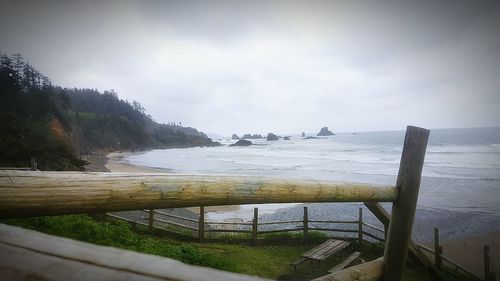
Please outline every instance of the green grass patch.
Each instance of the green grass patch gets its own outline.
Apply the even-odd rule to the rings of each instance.
[[[219,242],[199,243],[191,239],[183,239],[164,231],[158,231],[150,232],[147,227],[139,226],[134,227],[125,222],[112,219],[95,219],[86,215],[73,215],[69,216],[45,217],[5,220],[1,222],[55,235],[106,246],[110,246],[144,253],[172,258],[190,264],[204,266],[229,271],[283,280],[305,280],[315,278],[326,274],[329,269],[341,262],[342,257],[333,257],[321,263],[303,263],[295,272],[289,264],[306,251],[319,244],[328,238],[323,232],[309,232],[308,241],[304,241],[302,233],[275,233],[263,235],[259,235],[260,241],[259,246],[250,246],[248,240],[236,245],[236,237],[232,238],[233,243]],[[383,244],[359,243],[353,240],[351,248],[355,251],[361,251],[361,257],[368,261],[383,256]],[[425,270],[415,265],[410,262],[405,273],[404,280],[410,281],[417,280],[431,280]]]

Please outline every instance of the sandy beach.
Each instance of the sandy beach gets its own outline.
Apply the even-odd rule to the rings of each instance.
[[[471,234],[463,236],[468,233],[467,230],[463,230],[462,236],[458,235],[459,238],[443,239],[441,243],[444,255],[479,277],[484,277],[483,245],[489,245],[490,249],[491,263],[491,270],[495,272],[500,272],[500,238],[500,225],[490,225],[490,230],[477,234],[472,231]],[[170,171],[166,169],[138,166],[127,163],[124,159],[128,154],[134,152],[115,152],[97,151],[83,158],[90,163],[85,169],[89,171],[114,172],[141,173],[156,173],[160,172],[169,173]],[[238,210],[241,206],[215,206],[205,208],[205,212],[233,212]],[[422,215],[426,217],[425,220],[438,225],[447,225],[449,218],[443,217],[439,218],[434,218],[428,213],[424,211]],[[298,207],[282,210],[271,217],[276,220],[276,215],[285,214],[292,217],[295,209],[300,210],[303,207],[299,206]],[[195,214],[199,212],[199,207],[185,208]],[[416,218],[415,226],[422,225],[421,218]],[[427,244],[431,247],[434,247],[426,236]],[[474,228],[474,226],[465,226],[468,228]],[[441,221],[432,221],[432,219],[437,219]],[[417,235],[419,231],[417,228]]]
[[[138,173],[156,173],[160,172],[164,173],[168,173],[169,171],[168,169],[156,168],[141,166],[132,165],[125,161],[124,160],[125,156],[134,152],[112,152],[106,155],[107,160],[104,164],[103,169],[112,172]]]
[[[483,234],[462,239],[451,240],[443,241],[442,244],[444,256],[448,257],[458,264],[466,268],[477,276],[484,278],[484,272],[483,245],[489,245],[490,249],[491,265],[490,263],[491,272],[500,273],[500,229],[498,229],[493,231]]]

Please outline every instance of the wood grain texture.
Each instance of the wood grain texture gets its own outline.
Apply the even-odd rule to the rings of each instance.
[[[0,224],[0,280],[50,280],[54,281],[63,280],[140,280],[146,281],[169,280],[229,280],[248,281],[265,280],[261,278],[195,266],[188,265],[175,260],[108,247],[100,246],[64,238],[57,237],[26,229]]]
[[[314,279],[313,281],[374,281],[378,280],[382,277],[384,269],[384,261],[382,257],[375,260],[354,266]]]
[[[410,255],[416,263],[421,265],[425,267],[432,276],[433,280],[444,280],[443,276],[437,268],[433,265],[428,257],[423,253],[418,244],[410,240],[409,243],[409,251]],[[368,202],[364,205],[384,224],[384,228],[387,229],[389,224],[390,216],[380,203],[372,202]],[[387,233],[387,231],[384,232]]]
[[[396,187],[355,183],[303,180],[283,180],[252,177],[225,177],[160,174],[100,173],[80,172],[52,172],[0,170],[0,218],[104,212],[145,209],[154,209],[183,207],[270,203],[342,202],[393,201],[399,196]]]
[[[396,185],[399,190],[399,196],[397,200],[393,202],[391,218],[389,224],[388,231],[384,253],[384,260],[385,268],[384,281],[400,281],[402,278],[406,262],[415,214],[425,154],[430,131],[422,128],[408,126],[406,132],[397,181]]]

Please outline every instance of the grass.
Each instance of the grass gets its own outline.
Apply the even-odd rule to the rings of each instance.
[[[307,245],[263,246],[251,247],[247,245],[226,244],[218,243],[199,243],[191,241],[183,241],[179,239],[174,239],[158,231],[151,233],[144,227],[139,227],[134,228],[126,222],[115,220],[105,221],[96,220],[86,215],[73,215],[69,216],[45,217],[6,220],[2,222],[46,233],[101,245],[109,246],[176,259],[189,264],[211,267],[223,270],[248,274],[271,278],[276,278],[293,274],[293,270],[288,264],[312,246]]]
[[[134,227],[123,221],[115,220],[95,219],[86,215],[73,215],[71,216],[43,217],[34,218],[5,220],[1,222],[46,233],[101,245],[110,246],[155,255],[172,258],[190,264],[210,267],[227,271],[235,272],[282,280],[305,280],[325,275],[327,271],[341,261],[341,257],[333,257],[320,264],[302,264],[295,272],[290,264],[303,253],[326,239],[326,235],[320,232],[310,232],[307,243],[303,243],[303,237],[301,233],[276,233],[263,235],[262,243],[257,246],[251,246],[246,243],[235,244],[236,238],[230,243],[199,243],[189,239],[183,239],[161,231],[150,232],[146,227],[138,226]],[[383,256],[383,245],[352,242],[353,250],[362,251],[362,257],[366,260],[371,260]],[[430,280],[425,271],[410,263],[403,279],[408,281],[419,280]]]

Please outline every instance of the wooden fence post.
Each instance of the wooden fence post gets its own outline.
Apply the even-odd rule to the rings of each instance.
[[[438,228],[434,228],[434,257],[435,265],[437,269],[441,269],[442,261],[442,256],[441,258],[442,252],[442,248],[439,244],[439,230]]]
[[[31,157],[31,169],[32,171],[36,171],[37,169],[37,164],[36,159],[35,157]]]
[[[304,206],[303,221],[303,231],[304,241],[307,241],[308,237],[308,207],[306,206]]]
[[[358,238],[360,245],[362,244],[363,240],[363,215],[362,208],[359,208],[358,226]]]
[[[491,281],[490,266],[489,245],[484,245],[484,280],[487,281]]]
[[[154,230],[154,211],[153,209],[149,209],[149,215],[148,222],[149,230],[152,231]]]
[[[199,215],[199,229],[198,237],[200,242],[203,242],[204,240],[204,228],[205,224],[204,215],[204,206],[200,206]]]
[[[422,172],[425,155],[429,134],[429,130],[412,126],[408,126],[406,132],[397,181],[396,185],[399,190],[398,199],[393,203],[392,210],[384,253],[384,281],[401,281],[405,267],[411,236]]]
[[[258,228],[257,230],[258,224],[258,208],[254,208],[254,215],[252,227],[252,245],[256,245],[257,239],[257,234]]]

